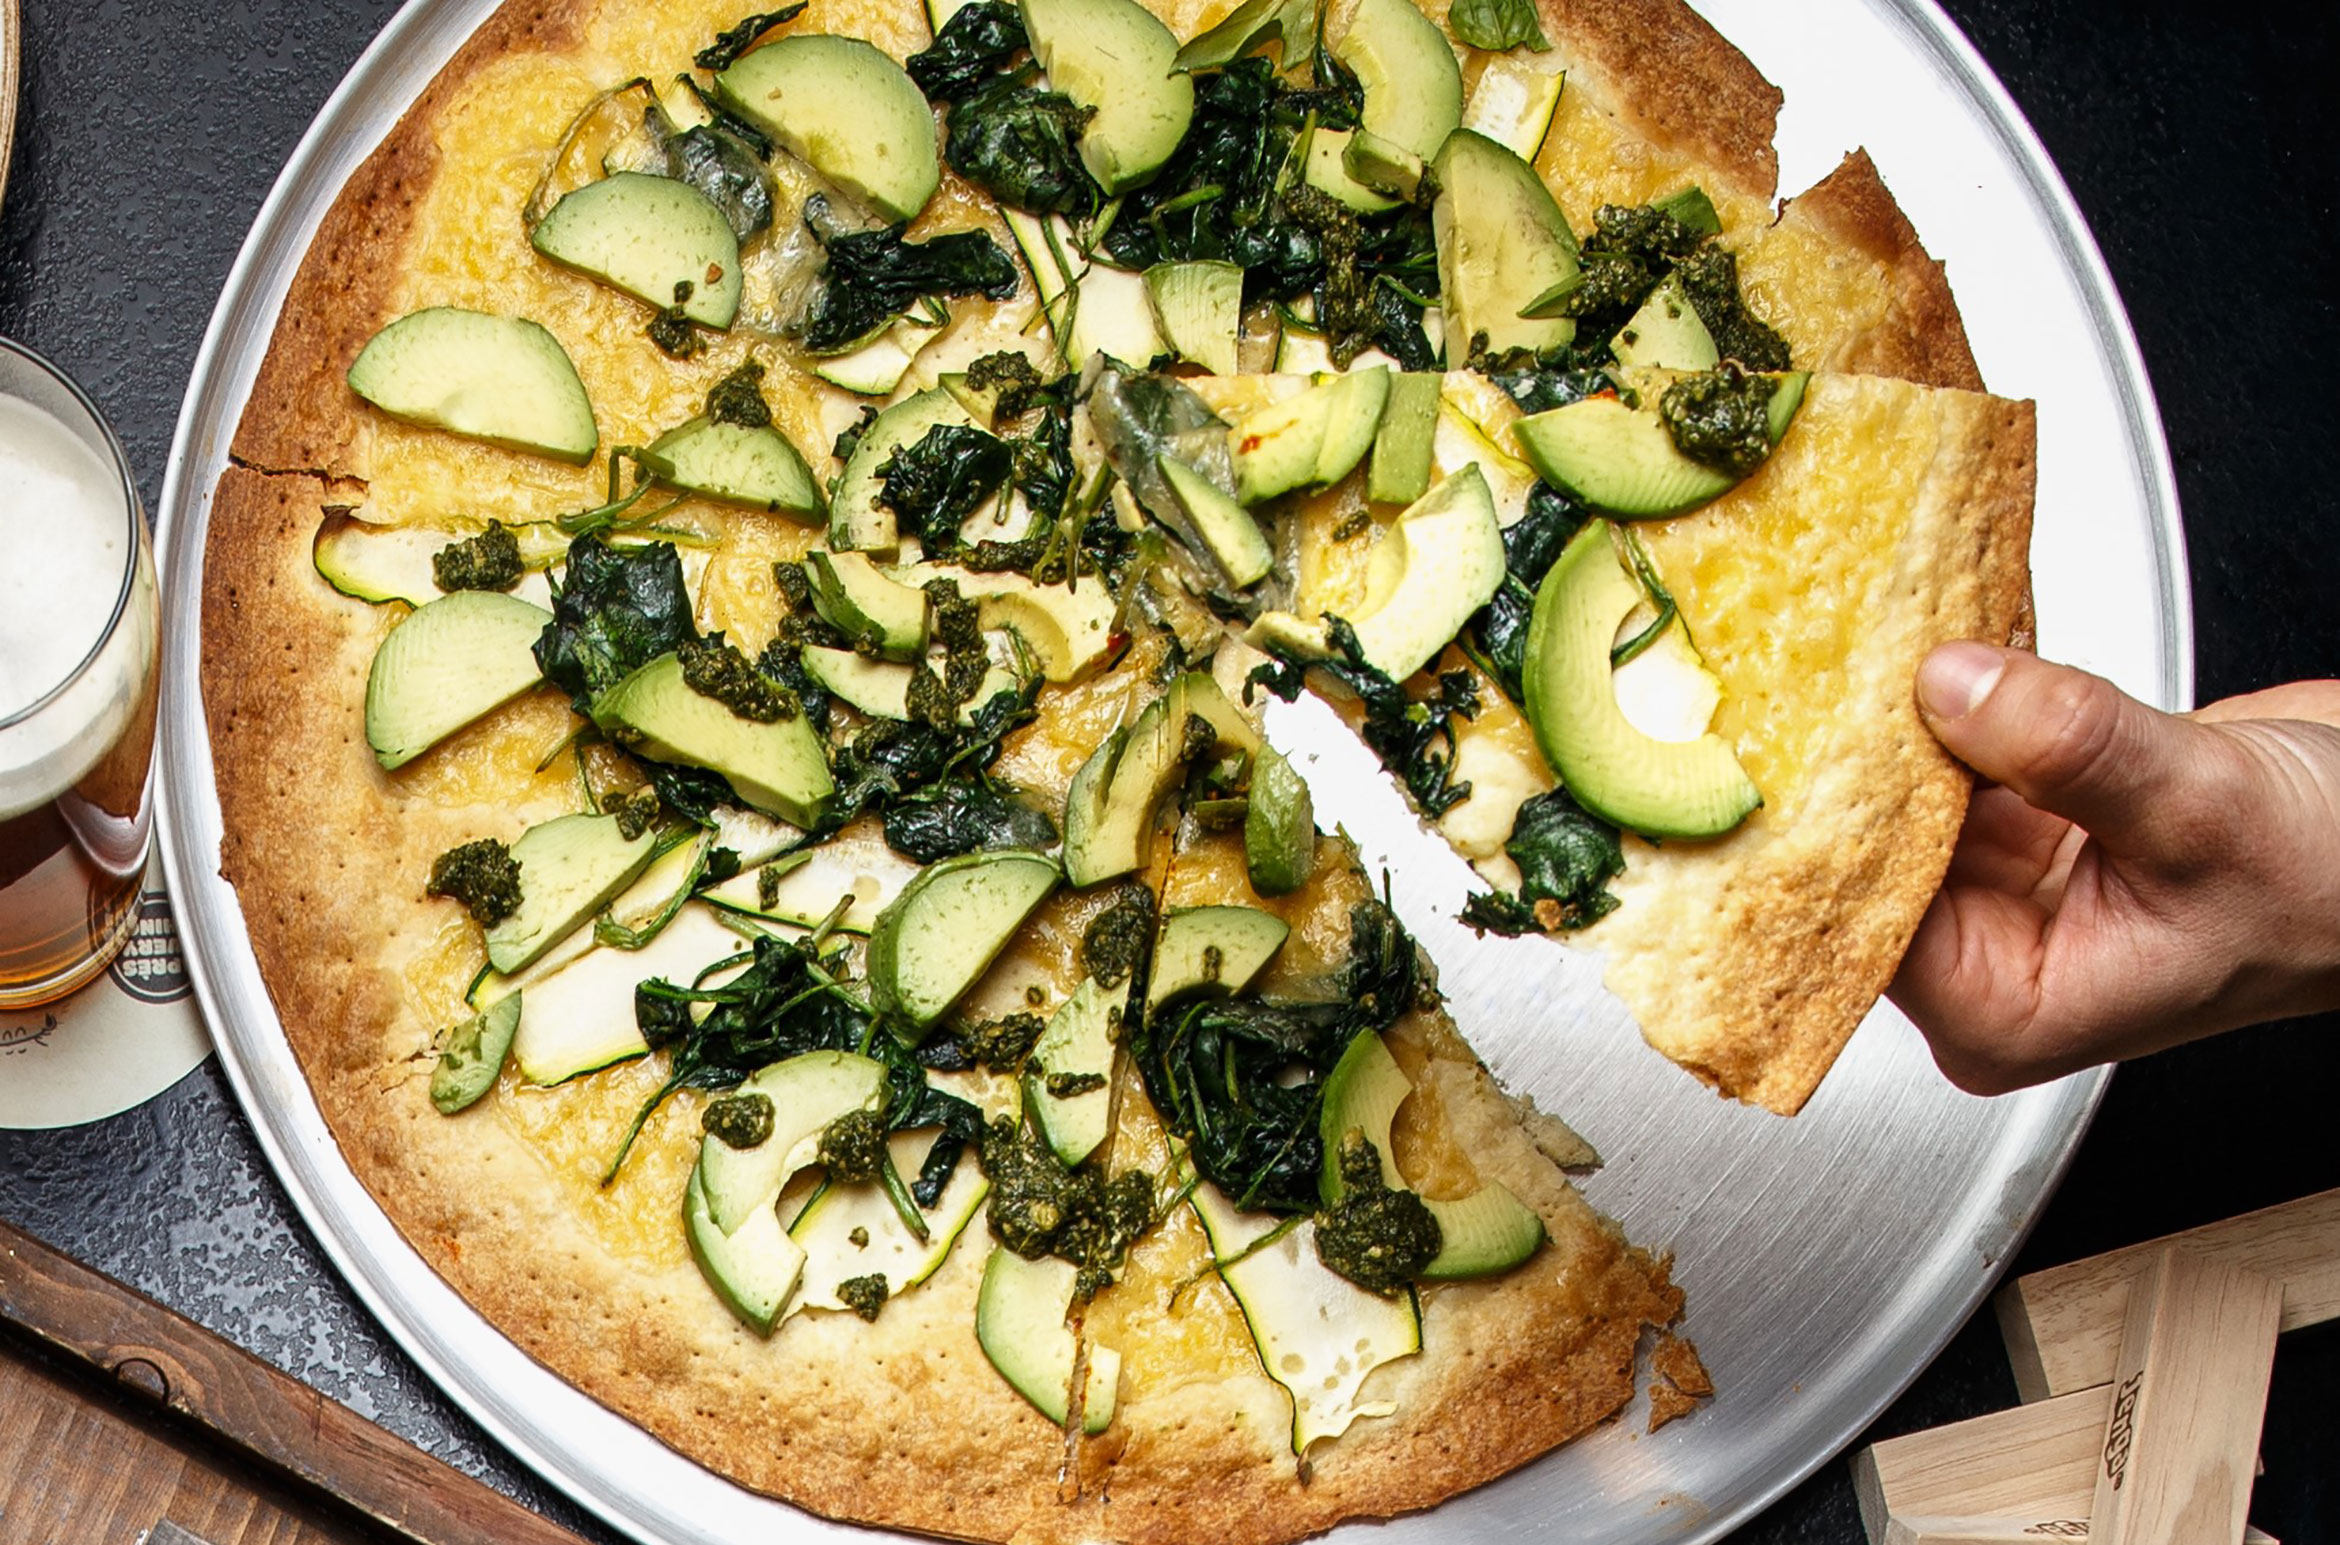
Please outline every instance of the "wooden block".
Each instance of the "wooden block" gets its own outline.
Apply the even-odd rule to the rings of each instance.
[[[2285,1292],[2280,1280],[2174,1246],[2163,1251],[2131,1286],[2091,1513],[2092,1537],[2102,1545],[2216,1545],[2241,1539]]]
[[[2037,1401],[2112,1382],[2131,1282],[2143,1265],[2165,1245],[2179,1245],[2210,1260],[2226,1262],[2280,1281],[2285,1289],[2282,1328],[2288,1330],[2340,1317],[2340,1188],[2153,1241],[2027,1275],[2000,1289],[1995,1305],[2022,1400]]]
[[[1872,1542],[1884,1542],[1892,1518],[1954,1517],[1963,1518],[2027,1516],[2032,1520],[2087,1519],[2093,1498],[2096,1466],[2111,1405],[2109,1385],[1877,1443],[1853,1456],[1853,1476],[1864,1524]]]
[[[2044,1519],[2023,1515],[2008,1517],[1894,1517],[1879,1545],[2050,1545],[2056,1541],[2089,1540],[2091,1527],[2086,1519]],[[2279,1545],[2272,1537],[2252,1527],[2243,1534],[2244,1545]]]

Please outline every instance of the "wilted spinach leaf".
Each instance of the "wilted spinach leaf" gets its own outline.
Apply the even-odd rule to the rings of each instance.
[[[1016,264],[981,230],[939,235],[921,243],[903,240],[906,223],[875,231],[838,232],[829,225],[824,197],[816,194],[806,202],[805,219],[826,250],[824,282],[804,329],[803,344],[815,352],[839,351],[867,336],[922,298],[981,294],[992,299],[1004,299],[1016,291],[1021,279]]]
[[[942,555],[958,547],[960,525],[1009,478],[1016,458],[1006,441],[968,424],[939,424],[915,443],[898,448],[879,470],[881,486],[879,501],[894,510],[930,554]]]
[[[933,784],[887,807],[882,824],[889,847],[922,864],[973,851],[1015,847],[1045,848],[1057,841],[1057,827],[1048,815],[1021,800],[1012,790],[987,777],[963,776]]]
[[[1355,1035],[1384,1028],[1413,1006],[1417,991],[1414,943],[1390,911],[1378,901],[1363,901],[1351,908],[1351,948],[1333,1001],[1299,1003],[1243,998],[1175,1005],[1146,1017],[1131,1041],[1132,1054],[1152,1099],[1171,1130],[1187,1140],[1197,1168],[1240,1207],[1286,1213],[1315,1212],[1323,1150],[1318,1124],[1322,1082]]]
[[[663,541],[618,549],[591,532],[572,543],[560,588],[554,599],[554,614],[534,645],[534,656],[547,679],[566,690],[579,713],[587,713],[593,697],[651,660],[698,636],[676,547]]]
[[[793,19],[806,9],[805,0],[771,12],[750,14],[732,27],[719,34],[715,41],[697,53],[694,62],[703,70],[718,72],[729,68],[766,32]]]
[[[1466,669],[1441,673],[1418,699],[1365,659],[1352,626],[1343,618],[1327,617],[1330,658],[1308,659],[1284,656],[1281,664],[1256,667],[1249,679],[1289,701],[1296,696],[1308,669],[1320,669],[1356,694],[1365,709],[1359,733],[1388,769],[1398,774],[1422,812],[1434,818],[1469,796],[1470,784],[1451,782],[1455,745],[1454,720],[1475,718],[1479,705],[1474,676]]]
[[[1085,213],[1100,203],[1102,193],[1079,157],[1074,143],[1096,111],[1079,105],[1062,93],[1041,90],[1013,75],[993,80],[950,106],[944,156],[955,171],[1005,204],[1036,214]]]
[[[1526,514],[1503,533],[1508,571],[1495,596],[1470,622],[1479,655],[1489,664],[1500,687],[1516,704],[1525,701],[1522,682],[1527,634],[1537,590],[1549,568],[1588,517],[1566,496],[1539,482],[1530,495]]]
[[[753,148],[720,126],[713,123],[694,126],[667,141],[665,148],[670,175],[701,192],[722,211],[735,237],[743,242],[772,226],[775,194],[771,180]]]
[[[1012,73],[1018,59],[1030,46],[1017,8],[1003,0],[975,0],[957,10],[938,33],[934,43],[905,62],[905,70],[931,102],[958,102],[998,76]]]

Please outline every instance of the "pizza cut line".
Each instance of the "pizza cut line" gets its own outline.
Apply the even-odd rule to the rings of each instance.
[[[1880,991],[1945,863],[1967,790],[1908,702],[1916,660],[1941,638],[2011,635],[2024,614],[2030,409],[1985,397],[1945,282],[1862,155],[1773,215],[1775,91],[1691,12],[1662,0],[1416,9],[1408,0],[1139,7],[1127,0],[726,10],[557,0],[499,9],[342,191],[297,275],[208,515],[203,681],[233,882],[287,1034],[350,1164],[419,1251],[498,1327],[567,1380],[724,1476],[831,1516],[975,1538],[1273,1540],[1434,1504],[1584,1432],[1632,1399],[1637,1345],[1682,1312],[1666,1260],[1628,1244],[1569,1182],[1591,1148],[1496,1085],[1440,1005],[1434,973],[1258,723],[1263,695],[1318,691],[1347,717],[1421,813],[1489,882],[1470,920],[1593,946],[1652,1044],[1726,1093],[1792,1114]],[[1671,1340],[1666,1415],[1710,1386]]]

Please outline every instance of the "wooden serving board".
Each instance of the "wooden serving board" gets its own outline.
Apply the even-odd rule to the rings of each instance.
[[[575,1537],[188,1320],[0,1222],[0,1541],[131,1540],[169,1524],[207,1545],[324,1545],[390,1539],[421,1545],[582,1545]]]
[[[0,0],[0,199],[4,199],[18,105],[19,63],[19,43],[21,28],[20,0]]]

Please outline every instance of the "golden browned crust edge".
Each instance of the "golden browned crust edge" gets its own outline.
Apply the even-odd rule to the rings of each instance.
[[[1722,958],[1705,962],[1704,982],[1727,982],[1727,1008],[1703,989],[1679,989],[1705,1003],[1706,1014],[1672,1013],[1661,1026],[1636,992],[1623,993],[1652,1043],[1725,1094],[1788,1116],[1800,1111],[1861,1021],[1885,991],[1946,871],[1971,792],[1972,776],[1926,732],[1911,700],[1878,733],[1888,735],[1898,796],[1888,841],[1860,839],[1824,875],[1810,874],[1763,889],[1761,931],[1725,931]],[[1944,586],[1918,623],[1929,643],[1959,638],[2009,639],[2026,613],[2036,453],[2036,417],[2032,403],[1981,398],[1957,465],[1947,471],[1955,512],[1938,563],[1968,580]],[[1609,981],[1620,986],[1614,956]]]
[[[1829,176],[1785,204],[1780,221],[1806,223],[1881,265],[1889,295],[1886,321],[1853,337],[1839,353],[1813,366],[1841,373],[1893,376],[1925,385],[1980,391],[1985,388],[1942,264],[1929,255],[1864,148],[1848,154]]]
[[[1588,71],[1602,100],[1652,143],[1692,158],[1713,169],[1732,191],[1768,201],[1777,191],[1778,165],[1773,139],[1783,96],[1738,49],[1681,0],[1540,0],[1545,29],[1572,72],[1571,90]]]
[[[509,52],[557,50],[572,41],[591,0],[506,0],[460,48],[377,148],[367,156],[331,204],[294,276],[230,449],[234,461],[262,469],[346,474],[357,409],[343,378],[360,349],[388,320],[418,202],[439,162],[433,124],[477,72]]]

